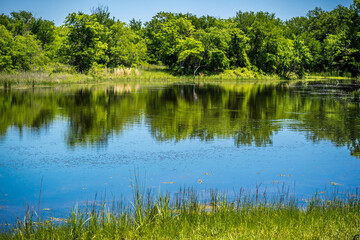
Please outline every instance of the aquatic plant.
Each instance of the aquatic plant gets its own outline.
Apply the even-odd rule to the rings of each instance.
[[[129,205],[122,201],[113,201],[109,204],[104,200],[88,203],[83,207],[76,205],[67,217],[61,218],[52,216],[45,219],[36,219],[40,215],[31,208],[27,208],[24,218],[19,220],[11,230],[0,232],[0,239],[145,239],[220,239],[224,238],[265,239],[315,239],[351,239],[359,233],[360,213],[360,201],[359,188],[342,195],[336,190],[331,194],[316,194],[308,200],[299,200],[285,187],[279,187],[278,193],[272,194],[260,190],[259,185],[253,192],[242,189],[235,195],[225,194],[215,190],[200,193],[193,188],[182,188],[175,194],[160,193],[155,195],[150,190],[146,191],[143,185],[136,180],[132,185],[133,191],[133,198]]]

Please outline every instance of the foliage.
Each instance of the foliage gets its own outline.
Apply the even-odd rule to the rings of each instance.
[[[12,62],[11,56],[13,41],[13,39],[10,32],[5,28],[5,26],[0,25],[0,71],[11,71],[13,65]]]
[[[108,49],[108,45],[101,40],[107,37],[108,32],[106,28],[98,22],[95,15],[88,15],[80,12],[78,13],[70,13],[66,19],[66,25],[69,29],[68,35],[66,41],[62,47],[63,54],[67,56],[69,64],[75,66],[76,69],[81,72],[87,72],[93,65],[97,64],[101,64],[105,66],[109,60],[105,53]]]
[[[111,27],[115,22],[115,18],[113,17],[112,19],[110,16],[109,8],[106,6],[99,5],[98,7],[90,9],[93,17],[94,15],[97,21],[97,22],[105,26],[106,27]]]
[[[44,61],[44,56],[40,47],[40,45],[33,35],[28,34],[24,35],[17,35],[13,39],[10,33],[4,26],[0,26],[0,70],[10,72],[13,70],[30,70],[34,66],[39,66],[43,65]]]
[[[48,20],[42,20],[41,18],[36,20],[35,20],[33,24],[32,23],[32,28],[31,30],[34,35],[36,35],[37,39],[41,41],[42,47],[43,47],[48,44],[51,44],[55,39],[55,26],[53,22]]]
[[[45,64],[53,65],[60,62],[74,67],[78,72],[87,73],[92,69],[97,72],[106,67],[112,69],[149,63],[164,65],[174,74],[183,75],[194,75],[198,73],[217,74],[228,72],[238,68],[244,68],[259,75],[280,76],[284,78],[304,78],[308,72],[336,72],[342,74],[350,73],[355,77],[360,74],[360,5],[358,0],[354,0],[350,7],[338,6],[329,12],[317,7],[309,11],[306,16],[295,17],[284,22],[273,14],[266,12],[237,12],[233,18],[221,19],[210,16],[198,16],[188,13],[159,12],[150,21],[143,23],[139,20],[132,19],[128,25],[112,17],[108,7],[100,5],[90,10],[92,14],[78,13],[70,13],[67,17],[64,25],[56,27],[52,21],[35,18],[29,11],[12,12],[9,16],[0,14],[1,37],[0,44],[0,71],[10,72],[31,70],[32,66],[39,69]],[[27,53],[20,54],[18,49],[28,49]],[[38,56],[45,56],[40,62]],[[20,46],[29,43],[29,47]],[[13,52],[12,44],[16,45]]]
[[[110,27],[109,47],[108,52],[109,58],[110,60],[108,64],[109,67],[117,67],[122,65],[127,66],[131,66],[135,64],[140,64],[146,62],[146,46],[145,41],[130,28],[125,24],[121,22],[117,22]]]
[[[271,195],[258,187],[255,192],[249,192],[243,189],[233,195],[221,193],[212,189],[201,194],[193,188],[180,189],[176,194],[165,194],[160,192],[157,196],[149,189],[145,195],[145,187],[135,180],[135,184],[131,184],[133,191],[133,198],[130,204],[125,201],[113,202],[109,206],[107,201],[95,201],[84,206],[76,205],[69,214],[64,217],[57,217],[41,218],[42,213],[36,213],[33,209],[28,209],[23,220],[19,219],[11,231],[0,233],[0,239],[233,239],[237,238],[246,239],[276,239],[280,237],[287,239],[349,239],[356,238],[359,234],[358,223],[360,219],[360,202],[358,190],[346,192],[344,198],[334,190],[334,196],[317,194],[306,200],[307,204],[302,204],[298,199],[284,190],[279,189],[277,193]]]

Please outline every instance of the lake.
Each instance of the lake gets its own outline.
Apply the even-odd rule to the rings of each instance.
[[[286,81],[282,82],[250,81],[236,83],[202,84],[150,84],[125,83],[22,89],[0,89],[0,222],[13,222],[16,216],[22,216],[27,205],[57,214],[64,213],[77,203],[81,205],[97,197],[106,199],[131,198],[131,181],[136,173],[145,186],[155,192],[176,192],[181,187],[194,187],[199,191],[212,188],[231,193],[243,187],[251,191],[258,186],[271,193],[286,185],[301,198],[309,197],[320,191],[330,192],[335,188],[346,191],[360,186],[360,84],[356,81],[327,80],[323,81]]]

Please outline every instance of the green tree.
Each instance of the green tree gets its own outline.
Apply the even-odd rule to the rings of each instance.
[[[8,16],[4,14],[1,14],[0,17],[0,25],[3,25],[8,31],[13,32],[15,28],[14,19],[13,19]]]
[[[295,17],[290,19],[290,20],[285,21],[286,28],[285,32],[285,36],[288,38],[293,39],[296,37],[300,36],[306,32],[307,30],[308,20],[309,19],[303,16],[298,16],[300,17]]]
[[[132,30],[136,32],[141,30],[142,28],[142,24],[141,20],[135,20],[134,17],[131,21],[130,19],[129,25]]]
[[[327,70],[338,70],[342,71],[346,70],[351,71],[352,66],[356,61],[353,55],[359,50],[350,48],[351,41],[347,37],[345,31],[340,34],[336,35],[329,35],[324,41],[324,60],[326,61],[326,65],[330,68]]]
[[[48,20],[42,20],[42,18],[34,20],[34,21],[32,25],[32,30],[31,28],[32,33],[36,35],[37,39],[40,40],[41,43],[43,48],[44,48],[44,46],[49,44],[53,42],[55,39],[55,26],[53,22]]]
[[[305,75],[306,69],[308,69],[310,64],[312,60],[312,56],[309,49],[304,42],[304,41],[299,38],[296,38],[293,43],[293,68],[292,70],[302,79]]]
[[[13,66],[12,65],[11,53],[13,45],[13,38],[11,34],[5,27],[5,26],[0,25],[0,71],[4,71],[9,72],[11,71]]]
[[[91,15],[96,17],[97,22],[98,22],[108,28],[112,26],[115,22],[115,18],[113,17],[112,19],[110,16],[110,12],[108,6],[99,5],[98,7],[94,8],[91,9]]]
[[[108,51],[109,57],[109,61],[108,66],[112,67],[116,67],[120,65],[130,66],[134,64],[139,64],[143,63],[146,59],[146,50],[147,52],[145,41],[139,36],[130,28],[124,23],[118,21],[118,22],[111,26],[110,31],[109,46]]]
[[[18,12],[11,12],[10,14],[14,21],[14,35],[22,35],[29,31],[30,31],[32,24],[35,19],[32,14],[31,12],[24,11],[20,11]]]
[[[105,54],[108,48],[108,46],[105,41],[107,37],[108,33],[107,29],[103,25],[98,22],[95,15],[88,15],[80,12],[78,13],[72,13],[67,16],[66,21],[66,26],[69,28],[66,40],[62,47],[62,52],[67,58],[67,62],[81,72],[87,72],[93,65],[100,65],[104,66],[109,60],[107,55]]]
[[[293,49],[293,41],[289,39],[281,38],[282,39],[277,39],[276,54],[271,56],[274,57],[274,62],[276,62],[273,67],[280,76],[286,77],[288,78],[292,72],[294,67],[295,62],[292,60],[294,60]]]
[[[250,67],[250,61],[248,57],[247,53],[249,50],[249,39],[240,29],[236,28],[233,28],[229,30],[230,38],[228,54],[230,62],[231,65],[237,67]]]
[[[172,19],[164,22],[160,24],[160,28],[155,35],[155,42],[161,43],[157,47],[157,51],[158,59],[166,65],[170,67],[170,69],[174,70],[178,69],[178,60],[179,54],[177,45],[183,40],[193,35],[195,29],[191,22],[185,18],[180,18],[176,19]]]
[[[360,1],[358,0],[354,0],[354,3],[350,6],[351,12],[351,21],[347,38],[350,40],[350,47],[352,52],[350,56],[351,56],[352,60],[351,64],[350,71],[354,76],[356,76],[360,75]]]
[[[33,35],[27,34],[22,36],[21,35],[15,36],[12,47],[11,55],[12,63],[12,68],[16,70],[26,70],[24,71],[30,70],[32,66],[38,67],[44,65],[45,63],[44,55],[42,50],[40,44]]]
[[[148,61],[151,63],[157,63],[162,60],[160,58],[159,51],[158,51],[162,44],[161,37],[160,39],[158,35],[162,30],[163,25],[167,22],[167,21],[175,19],[175,15],[172,13],[163,12],[158,12],[155,16],[154,15],[150,21],[145,23],[144,35],[146,39],[147,48],[148,52]]]
[[[185,69],[189,75],[190,71],[192,72],[194,76],[194,81],[195,79],[195,75],[196,73],[202,65],[203,56],[204,52],[204,49],[201,42],[191,37],[187,37],[187,38],[179,40],[176,51],[177,52],[179,53],[177,64],[177,66],[180,66],[178,70],[178,71],[182,71],[182,69]]]
[[[214,27],[208,28],[204,30],[199,30],[197,33],[197,38],[200,39],[204,46],[206,61],[206,69],[212,72],[221,72],[229,67],[229,60],[227,54],[229,50],[230,35],[228,29],[218,26],[220,27]]]
[[[254,65],[261,70],[267,73],[274,73],[277,71],[278,61],[278,57],[281,49],[280,45],[283,40],[284,27],[280,19],[275,18],[275,14],[270,14],[266,12],[259,12],[255,14],[253,13],[238,13],[237,17],[235,20],[240,28],[246,33],[249,38],[250,50],[249,48],[248,56],[252,65]]]

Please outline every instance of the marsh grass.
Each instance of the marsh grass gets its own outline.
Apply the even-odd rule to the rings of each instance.
[[[0,87],[7,88],[11,88],[11,86],[23,86],[28,87],[78,83],[80,84],[87,83],[118,82],[128,81],[139,82],[189,82],[193,83],[193,75],[173,75],[166,67],[157,65],[149,65],[130,68],[121,67],[112,69],[106,68],[95,68],[91,70],[86,74],[79,73],[67,66],[62,65],[60,66],[54,66],[42,69],[38,69],[33,71],[10,73],[0,72]],[[195,77],[196,82],[213,82],[232,81],[255,80],[283,80],[279,76],[262,74],[239,68],[240,69],[228,70],[222,73],[214,74],[201,72]],[[325,79],[331,77],[324,77],[326,73],[322,75],[312,75],[307,78],[309,79]]]
[[[28,72],[8,73],[0,72],[0,86],[6,88],[10,88],[13,86],[27,86],[50,85],[62,84],[77,83],[87,83],[93,81],[92,77],[83,74],[75,73],[57,73],[35,72]]]
[[[185,77],[175,76],[166,71],[164,67],[160,66],[142,66],[138,68],[120,68],[110,69],[106,68],[102,69],[96,69],[91,71],[87,74],[83,74],[72,71],[55,71],[47,69],[39,71],[34,71],[10,73],[0,72],[0,87],[7,89],[13,87],[29,87],[68,84],[98,83],[109,82],[128,82],[130,81],[135,82],[139,81],[146,82],[158,81],[165,82],[193,81],[191,77]]]
[[[334,79],[332,78],[339,79],[351,79],[355,78],[351,75],[352,74],[348,72],[334,71],[329,71],[327,72],[313,72],[308,74],[306,78],[315,79],[320,79],[318,78],[327,79]]]
[[[215,190],[200,192],[193,188],[181,188],[176,194],[155,194],[150,191],[145,191],[144,186],[135,181],[132,186],[133,192],[133,198],[128,205],[125,201],[115,201],[107,202],[102,200],[89,203],[83,207],[75,206],[67,217],[63,218],[48,217],[43,219],[35,211],[28,208],[23,219],[18,219],[15,227],[0,234],[0,239],[351,239],[360,233],[360,207],[359,188],[342,196],[337,190],[331,195],[316,194],[305,203],[296,199],[288,189],[283,187],[275,194],[269,194],[265,191],[260,192],[258,187],[253,193],[242,189],[236,194],[228,195]]]

